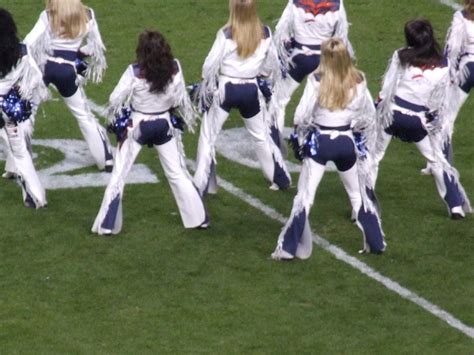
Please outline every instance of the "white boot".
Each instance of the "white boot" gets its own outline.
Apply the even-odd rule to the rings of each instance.
[[[70,97],[64,98],[64,100],[71,112],[76,118],[83,136],[87,143],[90,151],[99,169],[106,169],[106,171],[111,171],[113,163],[113,157],[111,152],[110,145],[105,129],[100,125],[90,109],[83,88],[79,87],[75,94]]]

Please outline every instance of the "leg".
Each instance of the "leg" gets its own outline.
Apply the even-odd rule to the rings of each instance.
[[[269,105],[269,113],[272,118],[273,124],[280,133],[282,133],[285,126],[285,111],[288,104],[293,94],[299,86],[301,84],[295,80],[289,75],[288,75],[283,79],[281,81],[277,82],[273,91],[273,95]],[[278,144],[280,142],[274,142]]]
[[[4,173],[2,175],[3,178],[8,179],[12,179],[16,177],[16,169],[13,156],[9,142],[7,132],[5,126],[0,132],[0,137],[5,141],[6,151],[5,149],[6,155],[6,160],[4,169]]]
[[[28,125],[28,121],[17,124],[17,126],[11,123],[7,123],[5,128],[8,138],[8,143],[19,184],[22,188],[24,202],[27,207],[38,208],[43,207],[47,204],[45,191],[40,181],[33,164],[32,156],[28,148],[27,141],[27,137]]]
[[[375,150],[373,153],[373,157],[376,171],[375,174],[375,183],[377,179],[378,175],[378,171],[380,162],[383,158],[393,136],[387,133],[381,128],[379,128],[379,129]]]
[[[312,158],[305,158],[303,164],[298,183],[298,192],[294,200],[291,214],[285,226],[279,236],[276,249],[271,256],[273,260],[292,259],[296,256],[301,259],[305,259],[309,258],[312,252],[312,240],[308,217],[312,205],[314,200],[317,188],[325,172],[325,165],[317,163]]]
[[[271,139],[261,111],[252,117],[244,119],[244,123],[254,142],[257,155],[259,161],[264,175],[270,182],[272,182],[275,189],[284,189],[289,187],[291,183],[291,177],[286,168],[281,152]]]
[[[345,171],[338,171],[341,180],[347,193],[351,203],[352,208],[352,212],[351,217],[354,222],[357,218],[357,214],[362,204],[361,196],[360,192],[359,183],[357,172],[357,164],[354,164],[349,170]]]
[[[106,169],[106,171],[110,171],[113,163],[113,159],[108,138],[104,128],[97,121],[90,109],[83,88],[79,87],[73,95],[69,97],[62,97],[71,112],[76,118],[83,136],[87,143],[90,151],[99,169]]]
[[[360,230],[362,231],[364,239],[364,246],[361,252],[371,252],[377,254],[382,253],[385,249],[384,237],[382,232],[380,219],[376,212],[371,212],[364,207],[361,196],[357,163],[353,167],[345,171],[339,171],[339,175],[350,198],[353,210],[352,216]]]
[[[429,138],[428,136],[416,143],[416,145],[420,152],[427,160],[432,174],[435,180],[436,187],[440,196],[446,203],[452,216],[455,214],[461,217],[465,217],[463,206],[465,202],[462,194],[460,188],[451,174],[443,168],[443,165],[436,156]]]
[[[208,223],[208,217],[203,202],[199,193],[194,185],[186,168],[184,160],[179,151],[178,146],[177,138],[173,138],[165,144],[155,146],[158,152],[160,161],[178,206],[183,224],[185,228],[194,228],[199,227]]]
[[[220,131],[229,114],[229,112],[222,109],[215,100],[209,111],[204,114],[201,124],[196,163],[196,169],[194,177],[194,183],[201,195],[204,196],[207,192],[212,193],[216,193],[217,186],[210,186],[210,182],[215,173],[215,142]]]
[[[131,133],[129,130],[129,136],[117,150],[113,169],[108,186],[107,186],[100,209],[92,227],[92,232],[102,235],[117,234],[121,231],[122,225],[122,206],[121,202],[126,178],[137,156],[141,149],[141,145],[131,138]]]

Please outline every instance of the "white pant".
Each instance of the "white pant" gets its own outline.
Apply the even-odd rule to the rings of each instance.
[[[446,184],[444,180],[444,171],[442,162],[437,159],[428,135],[420,141],[415,143],[416,146],[420,152],[427,161],[430,168],[435,181],[436,188],[441,198],[445,202],[445,197],[447,193],[447,189]],[[378,156],[375,157],[376,161],[377,167],[385,154],[385,152],[392,138],[392,136],[384,131],[379,132],[379,139],[383,148]],[[460,206],[453,206],[456,207],[462,207]]]
[[[95,161],[98,168],[102,170],[107,166],[111,166],[113,163],[113,157],[111,152],[110,145],[105,129],[101,126],[91,111],[83,88],[79,87],[74,95],[70,97],[63,97],[64,101],[71,112],[75,116],[82,134],[88,145],[90,151]]]
[[[215,164],[215,143],[224,123],[230,114],[221,108],[215,101],[209,111],[203,117],[201,125],[196,162],[196,169],[194,177],[194,182],[200,193],[205,196],[206,192],[213,193],[217,192],[214,184],[210,184],[213,178],[213,174],[212,165]],[[291,178],[284,163],[281,153],[275,144],[271,139],[262,111],[253,117],[244,119],[245,126],[252,138],[257,156],[263,173],[265,177],[268,181],[273,182],[275,171],[275,164],[279,164],[287,177],[291,182]]]
[[[269,105],[269,113],[272,119],[273,123],[282,135],[285,125],[285,114],[286,108],[293,94],[299,86],[301,84],[296,81],[288,74],[285,78],[275,84],[275,87],[273,91],[273,95]]]
[[[206,222],[207,216],[203,202],[197,190],[193,184],[178,148],[178,138],[174,137],[168,142],[161,145],[155,145],[162,167],[167,178],[178,206],[183,224],[185,228],[193,228],[198,227]],[[100,234],[117,234],[121,231],[122,225],[122,198],[126,178],[142,146],[133,139],[133,129],[129,129],[128,137],[117,150],[114,166],[109,183],[105,192],[101,207],[92,228],[92,232]],[[104,223],[108,218],[112,218],[112,223],[105,228]],[[138,124],[134,121],[134,128],[138,130]],[[116,209],[116,212],[110,211],[108,209]]]
[[[279,236],[276,250],[272,255],[273,258],[278,259],[282,258],[282,252],[289,257],[297,256],[298,258],[305,259],[310,257],[312,250],[312,242],[310,234],[310,229],[308,217],[315,198],[316,192],[319,185],[325,172],[325,166],[316,162],[311,158],[305,158],[302,167],[298,183],[298,192],[294,199],[291,215]],[[353,164],[355,165],[347,171],[338,171],[340,177],[349,196],[352,206],[353,211],[359,211],[362,204],[362,200],[360,192],[357,164]],[[301,237],[298,245],[295,251],[283,250],[284,239],[287,231],[295,221],[295,218],[304,218],[304,227],[301,231]],[[302,217],[303,210],[305,214]]]
[[[28,120],[21,122],[16,125],[11,122],[6,123],[2,135],[7,144],[7,162],[5,170],[16,174],[19,183],[22,189],[23,196],[23,200],[28,206],[37,208],[44,207],[47,203],[45,190],[40,181],[34,166],[30,148],[32,126],[32,122],[29,118]],[[33,204],[27,202],[30,200]]]

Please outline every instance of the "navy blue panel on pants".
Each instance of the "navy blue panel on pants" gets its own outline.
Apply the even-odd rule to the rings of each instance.
[[[427,136],[427,132],[422,123],[420,118],[416,116],[407,115],[395,110],[393,113],[393,122],[389,127],[385,129],[385,132],[396,137],[405,142],[419,142]]]
[[[363,205],[359,210],[357,219],[363,229],[366,243],[368,244],[372,253],[378,254],[383,252],[384,248],[383,237],[382,232],[380,228],[379,221],[376,215],[364,210]]]
[[[304,208],[298,215],[295,215],[291,223],[288,227],[284,236],[284,239],[282,247],[285,251],[295,256],[297,249],[298,245],[300,241],[304,231],[306,220],[306,212]]]
[[[239,109],[240,113],[243,118],[252,118],[260,112],[260,105],[259,101],[258,88],[256,84],[251,83],[239,84],[235,84],[229,82],[225,84],[225,98],[220,107],[228,113],[233,108]]]
[[[449,177],[446,173],[445,171],[443,174],[443,178],[446,188],[446,194],[444,198],[450,209],[451,209],[458,206],[462,206],[464,203],[463,199],[460,192],[459,187],[455,182],[454,178]]]
[[[329,161],[333,161],[339,171],[346,171],[353,167],[357,159],[355,151],[355,146],[353,141],[349,136],[341,135],[333,139],[328,134],[321,133],[318,138],[317,154],[311,157],[319,164],[324,165]]]
[[[143,145],[153,146],[154,145],[161,145],[166,143],[170,141],[172,137],[169,133],[170,127],[168,121],[165,119],[154,119],[156,120],[145,121],[141,121],[139,124],[140,136],[135,140],[139,143]]]
[[[309,55],[299,54],[292,58],[293,63],[290,67],[289,73],[292,78],[299,83],[303,81],[305,77],[317,69],[319,65],[320,61],[320,55]]]
[[[471,89],[474,85],[474,62],[470,62],[466,64],[469,74],[466,79],[466,80],[462,86],[461,84],[461,89],[467,93],[469,93]]]
[[[120,202],[120,195],[117,195],[110,203],[108,208],[107,213],[101,225],[101,228],[111,230],[115,229],[114,228],[117,215]]]

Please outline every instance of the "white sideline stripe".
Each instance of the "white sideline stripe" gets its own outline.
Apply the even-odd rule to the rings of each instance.
[[[440,3],[444,5],[446,5],[450,7],[455,10],[460,10],[464,7],[463,6],[456,2],[452,0],[439,0]]]
[[[388,289],[394,292],[403,298],[409,300],[445,322],[452,327],[460,331],[469,337],[474,339],[474,328],[466,325],[449,313],[432,303],[387,277],[384,276],[363,262],[352,256],[348,255],[345,251],[329,242],[325,239],[315,234],[312,234],[313,242],[320,247],[333,255],[339,260],[348,264],[370,278],[380,283]],[[275,210],[231,183],[217,176],[218,185],[228,192],[251,205],[272,219],[285,224],[287,219]]]

